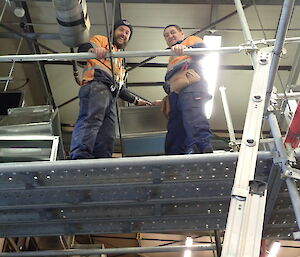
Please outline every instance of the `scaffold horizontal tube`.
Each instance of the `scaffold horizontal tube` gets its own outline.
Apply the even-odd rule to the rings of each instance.
[[[296,92],[292,93],[280,93],[276,94],[276,98],[279,99],[297,100],[300,99],[300,92]]]
[[[292,37],[290,38],[285,38],[284,43],[298,43],[296,42],[300,43],[300,37]],[[276,39],[269,39],[265,40],[265,42],[270,43],[275,43]]]
[[[170,252],[184,251],[186,249],[194,251],[204,251],[215,250],[216,248],[214,244],[208,244],[206,245],[194,245],[189,247],[185,246],[173,246],[151,247],[133,247],[127,248],[105,249],[79,249],[57,250],[35,251],[17,252],[11,253],[0,253],[0,257],[18,257],[22,256],[22,257],[45,256],[75,256],[73,255],[85,256],[107,254],[105,255],[115,254],[119,254],[142,253],[149,253]]]
[[[0,62],[10,62],[17,61],[21,62],[32,61],[56,61],[93,59],[97,59],[94,53],[59,53],[57,54],[45,54],[11,55],[6,55],[0,56]],[[194,55],[207,54],[215,52],[222,54],[231,54],[238,53],[244,50],[247,51],[255,50],[257,49],[255,45],[261,43],[274,43],[275,39],[269,39],[265,40],[252,41],[252,45],[248,44],[244,45],[229,47],[209,48],[199,48],[187,49],[183,52],[187,55]],[[168,56],[173,56],[177,55],[169,50],[156,50],[154,51],[128,51],[116,52],[107,55],[107,58],[111,57],[115,58],[138,57],[145,57]],[[300,42],[300,37],[295,37],[291,38],[285,38],[285,43],[295,43]]]
[[[74,169],[97,168],[105,166],[106,168],[113,167],[129,166],[152,165],[164,165],[172,163],[172,165],[180,165],[183,163],[188,164],[197,161],[201,162],[205,160],[206,162],[215,161],[236,161],[238,156],[238,152],[227,152],[217,153],[217,152],[213,154],[197,154],[187,157],[182,155],[166,156],[153,156],[120,158],[116,158],[81,160],[72,161],[70,160],[63,160],[52,162],[29,162],[7,163],[2,163],[0,166],[0,172],[6,173],[9,172],[22,172],[25,170],[29,170],[32,172],[38,171],[57,170]],[[273,154],[272,152],[265,152],[261,151],[258,155],[258,159],[263,160],[267,159],[272,158]],[[296,156],[298,153],[296,150]]]
[[[57,54],[44,54],[22,55],[10,55],[0,56],[0,62],[7,62],[20,61],[24,62],[29,61],[49,61],[68,60],[91,59],[96,59],[95,53],[59,53]],[[251,46],[247,46],[243,47],[239,46],[237,47],[233,47],[207,48],[200,48],[188,49],[183,52],[187,55],[195,55],[206,54],[216,52],[225,54],[234,53],[238,53],[243,50],[254,50],[255,48]],[[154,51],[131,51],[115,52],[106,56],[109,57],[118,58],[133,57],[142,57],[165,56],[173,56],[177,55],[169,50],[158,50]]]

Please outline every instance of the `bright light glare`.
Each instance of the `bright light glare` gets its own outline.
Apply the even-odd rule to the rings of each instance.
[[[272,246],[270,251],[269,252],[268,257],[276,257],[280,248],[280,242],[274,242]]]
[[[212,112],[213,104],[213,99],[216,86],[219,67],[219,61],[220,57],[219,53],[212,53],[205,56],[202,62],[203,66],[204,76],[208,84],[208,91],[211,96],[212,94],[212,99],[207,102],[205,108],[206,115],[209,120],[210,117]],[[207,35],[209,36],[204,36],[204,44],[205,42],[207,48],[217,48],[221,46],[221,36],[213,35]]]
[[[191,237],[187,237],[186,240],[185,245],[188,246],[192,246],[193,242],[193,239]],[[191,250],[185,250],[184,253],[184,257],[191,257]]]

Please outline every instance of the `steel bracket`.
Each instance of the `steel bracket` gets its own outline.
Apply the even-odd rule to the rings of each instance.
[[[286,177],[292,178],[300,180],[300,170],[293,168],[289,168],[291,169],[287,169],[284,174],[283,176]]]

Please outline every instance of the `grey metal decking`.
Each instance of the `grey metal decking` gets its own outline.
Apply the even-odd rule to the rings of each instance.
[[[197,231],[219,229],[225,229],[226,220],[238,153],[231,153],[227,152],[201,155],[139,157],[47,162],[5,163],[0,165],[0,237],[6,237],[108,233]],[[272,212],[269,224],[265,228],[264,233],[265,237],[276,238],[290,238],[292,231],[296,231],[297,227],[288,194],[282,182],[282,188]],[[267,181],[273,162],[271,152],[259,152],[257,164],[256,179]]]

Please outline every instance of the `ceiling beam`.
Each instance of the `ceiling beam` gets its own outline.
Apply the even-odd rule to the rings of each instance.
[[[61,40],[60,35],[57,33],[21,33],[17,34],[13,32],[1,32],[0,34],[0,38],[8,38],[17,39],[23,37],[28,39],[37,40]]]

